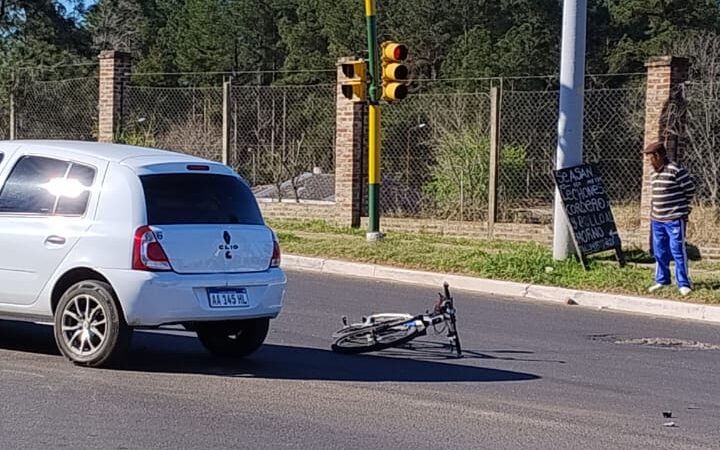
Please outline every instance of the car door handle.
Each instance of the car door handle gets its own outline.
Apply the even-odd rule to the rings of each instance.
[[[52,235],[47,237],[45,241],[47,244],[62,245],[66,243],[66,239],[64,237],[55,235]]]

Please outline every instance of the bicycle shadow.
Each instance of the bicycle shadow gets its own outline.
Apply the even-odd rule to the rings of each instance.
[[[499,382],[536,380],[542,378],[534,374],[471,366],[462,363],[462,359],[452,360],[457,363],[420,360],[403,357],[383,356],[383,353],[362,355],[342,355],[323,349],[267,343],[251,357],[241,360],[225,360],[215,358],[208,354],[193,335],[181,332],[167,333],[136,331],[128,358],[113,370],[152,373],[187,374],[226,377],[236,377],[292,380],[375,382]],[[51,327],[21,323],[0,322],[0,350],[10,350],[48,355],[59,355],[54,342]]]
[[[388,356],[411,356],[425,360],[447,360],[456,358],[454,351],[449,344],[417,339],[399,347],[384,350],[382,353]],[[518,350],[487,350],[483,352],[463,349],[463,359],[480,359],[531,362],[545,362],[561,364],[566,364],[565,360],[541,359],[537,359],[528,357],[510,356],[500,356],[503,355],[531,355],[535,352]]]

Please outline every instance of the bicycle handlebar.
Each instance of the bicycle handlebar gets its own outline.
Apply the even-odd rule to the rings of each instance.
[[[450,299],[449,284],[446,282],[445,281],[443,285],[444,289],[445,298],[446,300]]]

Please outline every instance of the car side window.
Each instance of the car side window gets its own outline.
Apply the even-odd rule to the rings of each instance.
[[[4,153],[0,152],[0,162],[1,164],[4,158]]]
[[[24,156],[15,165],[9,175],[0,193],[0,212],[25,213],[48,215],[52,214],[57,196],[51,192],[52,188],[51,181],[65,178],[69,163],[55,159],[33,156]]]
[[[86,210],[90,194],[89,188],[92,186],[95,176],[95,168],[73,163],[68,174],[65,184],[66,188],[66,192],[59,197],[55,213],[57,215],[83,215]]]
[[[35,156],[24,156],[16,163],[0,193],[0,212],[37,214],[44,215],[83,215],[86,209],[90,193],[88,188],[92,185],[95,175],[95,170],[91,167],[50,158]]]

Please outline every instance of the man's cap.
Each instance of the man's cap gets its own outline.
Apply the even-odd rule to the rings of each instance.
[[[663,142],[656,142],[647,146],[643,151],[643,153],[652,153],[665,154],[666,152],[665,146]]]

